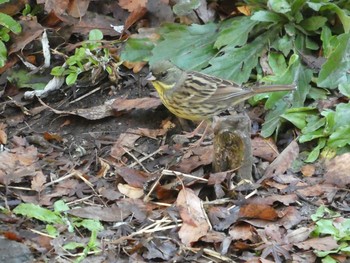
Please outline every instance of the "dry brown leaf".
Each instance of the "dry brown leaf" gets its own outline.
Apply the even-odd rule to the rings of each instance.
[[[299,248],[307,250],[312,249],[322,251],[329,251],[338,248],[339,245],[338,245],[336,240],[331,236],[326,236],[328,237],[312,238],[303,242],[293,244]]]
[[[128,111],[136,109],[142,109],[146,110],[150,109],[154,109],[158,107],[162,104],[159,98],[152,98],[148,97],[150,98],[127,99],[119,98],[115,99],[115,100],[112,105],[113,110],[117,113]]]
[[[279,153],[277,147],[272,139],[273,138],[267,138],[267,139],[259,137],[256,137],[252,139],[252,145],[253,155],[261,158],[270,162],[271,162],[276,159]]]
[[[128,30],[131,26],[139,20],[147,13],[147,9],[144,7],[141,6],[136,9],[132,11],[126,20],[124,24],[124,30]]]
[[[68,212],[70,214],[81,218],[85,218],[99,220],[109,222],[118,222],[122,221],[131,214],[130,213],[130,212],[126,210],[120,209],[121,208],[115,206],[107,207],[89,206],[91,207],[86,207],[73,209]]]
[[[315,172],[315,166],[311,164],[306,164],[308,165],[304,165],[301,169],[301,174],[302,172],[303,176],[308,177],[312,176]]]
[[[5,123],[0,123],[0,144],[6,144],[7,142],[7,134],[5,130],[7,126]]]
[[[326,162],[326,172],[324,176],[325,180],[327,183],[335,185],[342,188],[348,188],[346,187],[350,185],[350,172],[349,174],[350,166],[350,153],[346,153],[339,156],[337,156],[329,161]]]
[[[202,206],[202,201],[198,197],[192,190],[187,188],[183,188],[179,193],[176,202],[176,206],[178,209],[181,217],[183,221],[183,223],[179,231],[179,235],[182,242],[187,246],[191,246],[192,243],[198,241],[202,237],[206,235],[210,227],[206,219],[207,218],[204,210]]]
[[[276,220],[278,218],[278,214],[276,210],[272,207],[268,205],[260,204],[246,204],[248,205],[244,205],[240,208],[239,215],[242,218],[251,218],[267,220],[272,221]]]
[[[31,189],[36,190],[34,191],[41,192],[43,189],[43,185],[46,183],[47,177],[40,171],[39,170],[33,178],[31,184]]]
[[[88,8],[91,0],[70,0],[69,3],[69,5],[67,9],[67,13],[73,17],[78,18],[82,17],[85,15]]]
[[[41,36],[44,30],[44,28],[39,24],[35,18],[31,18],[33,19],[28,21],[23,21],[21,22],[22,28],[22,32],[18,35],[13,35],[11,38],[11,42],[13,43],[10,47],[9,51],[9,55],[15,52],[22,50],[26,45],[30,43],[34,40]]]
[[[144,194],[144,192],[142,188],[138,188],[130,186],[131,185],[123,184],[119,183],[117,186],[119,191],[124,195],[130,198],[135,199],[141,198]]]
[[[150,174],[148,174],[139,170],[134,169],[126,167],[115,167],[116,171],[116,173],[122,177],[130,186],[138,188],[142,188],[144,184],[152,175]]]
[[[257,242],[254,227],[249,224],[244,223],[240,223],[242,224],[235,225],[230,228],[229,233],[229,234],[233,241],[238,240],[250,241],[253,243]]]
[[[146,7],[148,1],[146,0],[119,0],[119,4],[123,9],[127,9],[130,12],[132,12],[140,8],[141,7]]]
[[[264,175],[262,179],[258,181],[260,182],[266,179],[275,175],[279,175],[285,173],[286,170],[291,166],[293,162],[297,157],[299,153],[299,147],[297,143],[298,142],[292,141],[284,150],[270,165],[266,170]]]

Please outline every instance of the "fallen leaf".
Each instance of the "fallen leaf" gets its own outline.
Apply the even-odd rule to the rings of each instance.
[[[350,153],[345,153],[332,159],[328,161],[327,160],[325,165],[326,169],[326,172],[324,176],[326,184],[327,183],[332,184],[342,188],[347,188],[348,185],[350,185],[350,172],[349,174],[350,166]]]
[[[150,109],[154,109],[158,107],[162,104],[159,98],[155,98],[147,97],[147,98],[127,99],[119,98],[115,99],[112,105],[112,109],[117,113],[128,111],[136,109],[145,109],[143,110]]]
[[[276,159],[279,153],[277,147],[272,139],[273,138],[268,138],[254,137],[251,142],[252,142],[252,146],[253,156],[256,156],[268,161],[271,162]]]
[[[130,186],[131,185],[123,184],[119,183],[117,186],[119,191],[123,194],[130,198],[135,199],[141,198],[144,194],[144,193],[143,189],[138,188]]]
[[[284,173],[291,166],[293,162],[297,157],[299,153],[299,147],[296,141],[292,141],[284,150],[270,165],[266,170],[264,176],[258,181],[260,182],[266,179],[275,175],[279,175]]]
[[[179,193],[176,202],[176,206],[178,209],[181,217],[183,221],[183,223],[179,231],[179,236],[182,242],[187,246],[191,246],[192,243],[197,241],[208,233],[210,227],[206,219],[207,218],[204,210],[202,206],[202,202],[195,193],[191,189],[187,188],[183,188]]]
[[[272,221],[276,220],[278,217],[277,211],[272,207],[268,205],[260,204],[246,204],[248,205],[244,205],[240,208],[239,215],[241,218],[260,219]]]

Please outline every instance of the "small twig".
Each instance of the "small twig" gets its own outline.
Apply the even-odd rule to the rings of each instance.
[[[122,147],[122,149],[134,159],[142,168],[145,172],[150,173],[144,166],[131,152],[126,149],[127,148]]]
[[[181,176],[190,178],[203,181],[205,182],[209,182],[207,181],[209,180],[201,177],[194,176],[189,174],[185,174],[180,172],[169,170],[165,170],[165,168],[162,172],[163,175],[170,175]]]
[[[152,156],[153,158],[153,156],[161,151],[161,148],[158,149],[152,153],[148,155],[146,155],[142,158],[139,159],[140,162],[143,162],[148,159],[152,159],[153,160]],[[132,168],[133,167],[137,164],[139,164],[136,161],[135,162],[129,165],[128,167]]]
[[[77,102],[92,94],[101,89],[101,87],[98,87],[94,89],[78,98],[74,100],[73,100],[70,102],[68,103],[71,104]]]

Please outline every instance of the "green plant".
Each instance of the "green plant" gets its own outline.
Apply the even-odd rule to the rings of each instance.
[[[311,235],[313,237],[321,237],[330,235],[336,240],[339,245],[336,249],[328,251],[315,251],[316,255],[323,258],[321,262],[326,262],[328,263],[333,262],[337,262],[329,255],[334,254],[343,254],[350,255],[350,243],[349,245],[350,237],[350,218],[342,218],[339,213],[337,213],[329,209],[324,206],[322,206],[317,209],[316,213],[311,216],[311,219],[316,223],[315,228]]]
[[[77,82],[78,77],[81,73],[86,72],[93,70],[101,69],[105,70],[110,74],[112,74],[113,68],[110,64],[111,57],[107,48],[101,48],[101,41],[103,38],[103,33],[99,30],[95,29],[90,31],[89,36],[89,40],[84,42],[81,47],[75,49],[74,55],[70,56],[62,66],[57,66],[52,69],[51,74],[60,77],[64,76],[66,81],[66,85],[72,85]]]
[[[12,32],[15,34],[19,34],[21,31],[21,25],[10,16],[6,14],[2,13],[0,13],[0,67],[4,66],[7,60],[7,49],[5,43],[9,41],[10,39],[10,32]],[[5,3],[10,1],[9,0],[0,0],[0,4],[1,4]]]
[[[99,221],[90,219],[83,219],[75,217],[71,217],[66,213],[70,208],[61,200],[54,202],[54,211],[44,208],[34,204],[28,203],[23,203],[17,206],[13,211],[14,213],[36,219],[43,222],[47,224],[46,227],[46,232],[53,237],[57,237],[61,234],[56,226],[66,225],[69,232],[74,232],[74,228],[78,228],[82,227],[90,231],[91,235],[88,244],[79,243],[75,242],[67,242],[62,248],[73,251],[78,248],[82,248],[83,252],[78,255],[76,262],[79,262],[85,258],[89,252],[94,251],[92,252],[96,253],[100,252],[99,247],[97,240],[97,233],[103,229],[103,227]]]

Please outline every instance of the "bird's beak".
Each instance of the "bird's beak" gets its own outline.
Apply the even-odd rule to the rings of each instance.
[[[152,72],[151,72],[146,76],[146,80],[149,81],[153,81],[157,79],[152,75]]]

